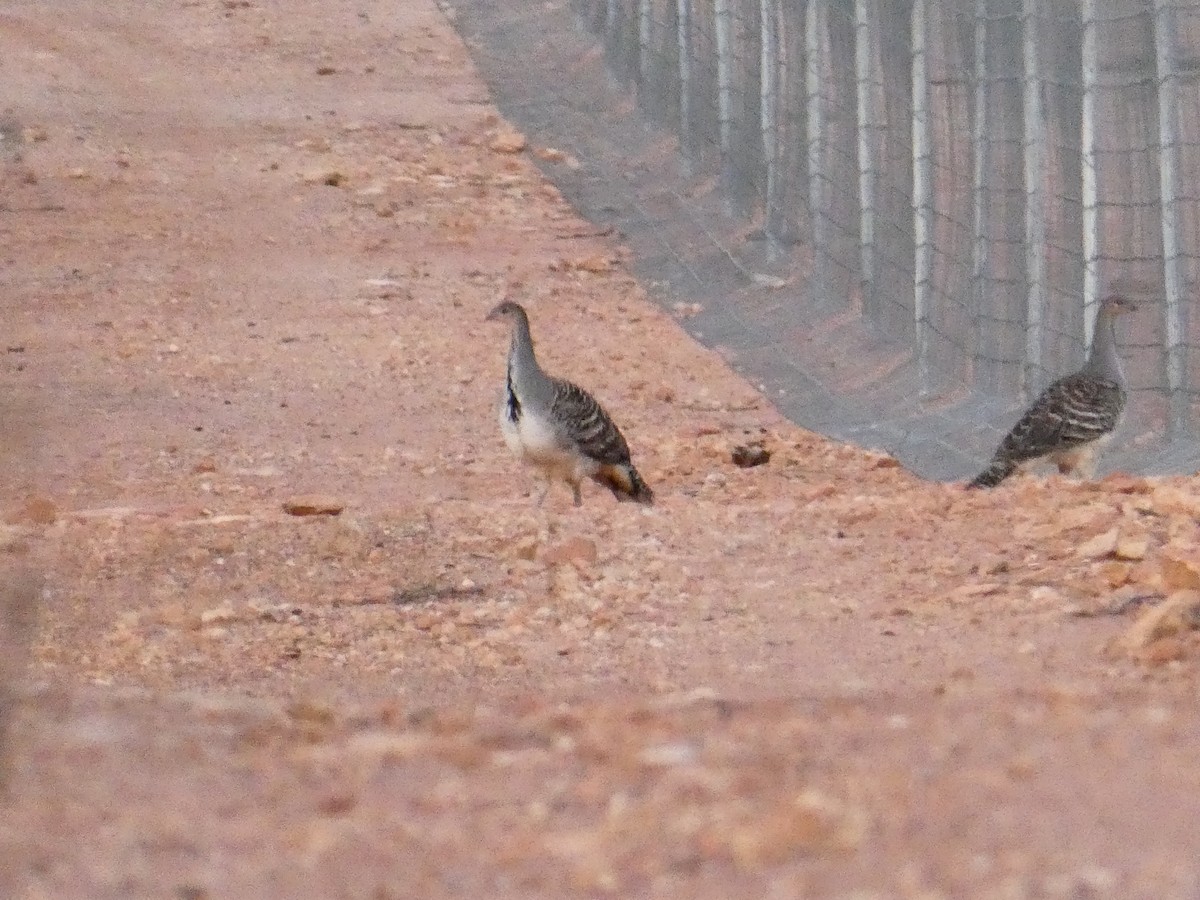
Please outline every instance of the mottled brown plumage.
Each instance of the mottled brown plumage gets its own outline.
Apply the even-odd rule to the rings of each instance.
[[[489,313],[488,320],[507,318],[513,326],[505,385],[499,412],[501,430],[509,447],[523,462],[537,468],[547,481],[538,503],[543,502],[552,480],[564,480],[571,486],[576,507],[582,503],[581,481],[588,477],[610,489],[618,499],[651,504],[654,494],[634,467],[627,442],[613,420],[590,393],[570,381],[546,375],[535,358],[527,313],[519,304],[506,300]]]
[[[1088,361],[1080,371],[1056,380],[1029,407],[1000,443],[988,467],[968,484],[969,488],[994,487],[1019,469],[1024,463],[1043,458],[1055,463],[1061,472],[1077,472],[1088,477],[1092,475],[1096,455],[1118,426],[1126,403],[1126,385],[1116,348],[1115,319],[1136,307],[1123,297],[1114,295],[1105,299],[1098,313],[1094,344]]]

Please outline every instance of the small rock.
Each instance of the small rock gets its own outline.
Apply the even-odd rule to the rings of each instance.
[[[741,468],[750,468],[766,464],[770,460],[771,454],[760,444],[755,443],[746,445],[739,445],[734,448],[731,455],[733,464]]]
[[[283,503],[283,510],[290,515],[297,516],[337,516],[345,510],[345,503],[326,495],[312,494],[297,496],[289,499]]]
[[[500,133],[490,142],[489,147],[493,152],[509,154],[516,154],[526,150],[527,140],[523,135],[515,131],[506,131]]]
[[[1129,475],[1125,473],[1113,473],[1103,478],[1103,485],[1111,491],[1116,493],[1131,494],[1148,494],[1151,490],[1150,485],[1145,478]]]
[[[1100,574],[1111,588],[1119,588],[1129,583],[1131,579],[1131,568],[1128,564],[1116,561],[1110,561],[1101,565]]]
[[[555,148],[547,147],[542,147],[534,149],[534,154],[539,158],[548,162],[564,162],[567,158],[567,154],[564,152]]]
[[[333,147],[328,139],[323,137],[316,137],[314,138],[305,138],[295,144],[297,149],[320,153],[328,152]]]
[[[283,603],[270,603],[262,600],[252,601],[247,605],[260,620],[276,623],[283,623],[293,619],[299,619],[303,610],[293,604]]]
[[[1056,516],[1046,532],[1047,536],[1063,534],[1076,529],[1085,529],[1092,530],[1102,526],[1111,514],[1111,509],[1106,505],[1092,503],[1082,506],[1064,510]]]
[[[872,469],[887,469],[900,468],[901,464],[895,457],[885,454],[870,454],[868,467]]]
[[[672,309],[678,318],[684,319],[693,317],[703,312],[704,308],[700,303],[691,303],[677,302],[672,305]]]
[[[1200,500],[1193,491],[1186,491],[1174,484],[1158,484],[1153,487],[1150,493],[1150,502],[1154,510],[1163,515],[1180,514],[1194,516],[1200,515]]]
[[[1063,596],[1060,591],[1047,585],[1040,585],[1031,589],[1030,596],[1031,602],[1039,606],[1054,607],[1063,604]]]
[[[1098,559],[1113,556],[1116,550],[1119,540],[1118,529],[1113,528],[1086,541],[1077,548],[1077,555],[1086,558]]]
[[[1010,568],[1010,563],[1004,559],[997,559],[983,565],[980,570],[984,575],[992,576],[1009,572]]]
[[[644,748],[637,753],[636,758],[639,763],[648,768],[668,768],[685,765],[695,762],[698,757],[697,749],[695,745],[689,742],[678,742],[652,745]]]
[[[212,473],[217,470],[216,462],[214,458],[210,456],[206,456],[199,460],[192,469],[193,473],[199,474]]]
[[[1172,637],[1200,627],[1200,591],[1182,590],[1169,595],[1165,600],[1142,613],[1118,640],[1126,650],[1137,652],[1164,638]]]
[[[316,72],[317,76],[328,76],[336,73],[336,68],[330,65],[326,64],[317,67]]]
[[[203,611],[200,615],[200,624],[203,626],[210,626],[235,621],[238,617],[235,609],[230,604],[223,604],[220,606]]]
[[[751,274],[751,280],[758,286],[767,288],[776,289],[784,287],[791,283],[788,279],[763,273],[755,272]]]
[[[602,274],[611,271],[612,267],[612,261],[607,257],[600,255],[595,255],[575,260],[571,263],[571,267],[579,270],[589,272],[595,274]]]
[[[990,596],[1000,593],[1003,588],[1002,584],[991,582],[982,582],[962,585],[950,592],[948,598],[953,604],[981,597]]]
[[[595,542],[581,536],[576,536],[547,549],[543,554],[542,560],[547,566],[552,566],[570,563],[580,568],[594,564],[598,556]]]
[[[1138,660],[1149,665],[1161,665],[1182,659],[1186,648],[1184,643],[1178,636],[1168,636],[1156,640],[1140,650],[1136,655]]]
[[[1122,616],[1136,610],[1142,609],[1151,603],[1163,600],[1164,596],[1160,593],[1147,592],[1144,588],[1134,584],[1127,584],[1118,588],[1106,599],[1101,606],[1091,608],[1080,614],[1089,616],[1100,615]]]
[[[1135,538],[1123,536],[1119,538],[1112,555],[1118,560],[1131,561],[1139,561],[1144,559],[1149,547],[1149,541],[1146,537]]]
[[[1163,587],[1167,591],[1190,590],[1200,590],[1200,564],[1190,559],[1186,559],[1173,556],[1164,556],[1161,563],[1160,573]]]
[[[321,184],[329,186],[338,187],[347,181],[347,176],[339,170],[331,169],[315,169],[308,172],[303,175],[303,182],[310,184]]]

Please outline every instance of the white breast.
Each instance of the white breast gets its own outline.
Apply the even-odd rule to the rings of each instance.
[[[511,452],[518,456],[522,456],[522,444],[518,425],[510,420],[507,413],[507,396],[502,392],[498,410],[498,419],[503,437]]]
[[[568,452],[563,448],[554,428],[547,420],[525,411],[514,426],[510,421],[509,427],[513,429],[520,447],[520,455],[536,462],[562,456]]]
[[[502,397],[499,413],[499,421],[505,441],[510,450],[523,462],[541,469],[549,476],[556,476],[571,481],[594,474],[599,467],[595,462],[563,446],[556,430],[550,422],[525,410],[515,424],[508,418],[506,399]]]

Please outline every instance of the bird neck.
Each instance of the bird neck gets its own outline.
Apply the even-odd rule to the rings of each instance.
[[[1116,317],[1109,315],[1101,315],[1098,321],[1091,351],[1083,371],[1089,374],[1123,383],[1124,376],[1120,358],[1117,351],[1116,332]]]
[[[510,378],[520,383],[526,382],[544,377],[536,358],[528,320],[522,316],[517,319],[513,327],[508,363]]]

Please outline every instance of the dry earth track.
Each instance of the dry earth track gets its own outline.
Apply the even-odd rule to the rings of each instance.
[[[457,37],[429,0],[133,3],[68,0],[52,19],[34,2],[10,3],[0,15],[1,103],[24,128],[23,159],[7,159],[0,206],[3,254],[6,561],[45,573],[45,600],[18,711],[0,842],[4,897],[870,897],[1194,897],[1200,894],[1197,642],[1185,613],[1138,632],[1139,598],[1195,587],[1200,493],[1192,479],[1026,480],[988,494],[920,482],[886,460],[791,427],[715,354],[694,345],[622,270],[622,248],[578,219],[530,164],[530,153],[496,114]],[[590,490],[580,511],[561,490],[538,512],[492,418],[505,338],[482,315],[507,290],[529,305],[544,362],[593,389],[617,415],[660,502],[647,511]],[[284,502],[315,491],[346,507],[338,517],[290,517]],[[766,467],[732,467],[730,449],[753,438],[773,452]]]

